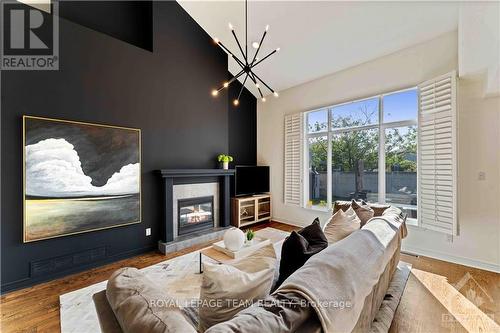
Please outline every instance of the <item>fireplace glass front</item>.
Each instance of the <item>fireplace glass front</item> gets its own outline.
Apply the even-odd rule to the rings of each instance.
[[[214,221],[214,200],[213,196],[208,196],[204,197],[200,197],[184,199],[178,199],[178,235],[182,235],[213,227]]]

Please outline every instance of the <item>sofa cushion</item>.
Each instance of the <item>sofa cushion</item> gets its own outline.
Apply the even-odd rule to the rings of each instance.
[[[402,225],[399,227],[401,235],[401,239],[406,237],[408,233],[406,223],[407,218],[407,214],[403,213],[402,210],[394,206],[390,206],[389,208],[385,210],[382,216],[382,217],[397,216],[397,220]]]
[[[361,202],[369,206],[374,212],[374,217],[381,216],[382,216],[386,209],[390,208],[392,206],[388,204],[372,203],[367,203],[363,201]]]
[[[372,210],[368,204],[362,202],[358,203],[353,199],[351,202],[351,206],[354,211],[361,221],[361,226],[362,226],[367,223],[369,219],[371,219],[374,215],[374,211]]]
[[[367,203],[363,200],[361,200],[361,204],[363,205],[367,205],[372,209],[374,210],[374,217],[382,215],[386,209],[387,209],[392,206],[388,204],[371,203]],[[333,213],[335,213],[339,210],[341,209],[345,212],[351,205],[352,201],[346,201],[338,200],[334,202]]]
[[[289,276],[304,264],[310,257],[326,248],[328,245],[328,241],[320,226],[319,220],[317,217],[311,225],[305,227],[298,231],[292,231],[290,235],[285,240],[282,247],[279,275],[277,286],[278,286]]]
[[[124,332],[196,332],[195,328],[189,323],[176,303],[168,294],[158,287],[141,272],[135,268],[127,267],[116,270],[107,282],[106,296],[119,324]]]
[[[273,245],[270,244],[244,258],[229,264],[215,264],[205,263],[201,288],[200,293],[200,305],[199,312],[200,318],[199,327],[199,331],[203,332],[210,327],[218,323],[226,321],[230,319],[237,313],[251,304],[251,303],[264,298],[269,295],[273,282],[278,263]]]
[[[329,244],[330,245],[346,237],[355,231],[360,229],[361,225],[361,222],[359,218],[350,206],[349,209],[344,212],[342,209],[338,210],[331,218],[324,227],[323,230]]]
[[[106,296],[106,289],[92,295],[101,330],[102,333],[122,333],[123,331],[120,325],[117,320],[112,308],[110,306]]]

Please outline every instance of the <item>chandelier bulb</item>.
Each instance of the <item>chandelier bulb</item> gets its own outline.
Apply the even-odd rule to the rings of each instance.
[[[277,92],[273,92],[273,94],[276,98],[280,96],[279,95]]]
[[[218,44],[219,43],[219,39],[215,37],[216,38],[213,38],[214,43]]]
[[[237,99],[236,98],[233,102],[234,106],[238,106],[239,104],[239,100]]]
[[[269,25],[266,25],[265,30],[268,31],[269,29]]]
[[[224,88],[226,88],[230,85],[229,84],[228,82],[224,82],[223,85]]]
[[[279,52],[280,50],[279,46],[276,50],[276,52]]]
[[[256,88],[260,88],[260,87],[259,83],[257,83],[255,84]]]
[[[218,95],[218,90],[214,90],[216,89],[212,90],[212,96],[214,96],[214,97]]]
[[[230,23],[228,23],[228,25],[230,29],[230,30],[234,30],[233,25]]]
[[[266,102],[266,98],[264,96],[262,99],[262,102]]]

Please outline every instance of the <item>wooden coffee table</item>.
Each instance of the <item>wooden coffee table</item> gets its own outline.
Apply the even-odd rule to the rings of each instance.
[[[211,245],[210,247],[200,250],[199,255],[199,270],[200,274],[203,272],[202,267],[202,259],[203,255],[215,261],[220,264],[226,264],[241,259],[241,258],[236,259],[232,258],[224,253],[213,248]],[[270,239],[276,250],[281,250],[281,244],[284,240],[289,234],[289,232],[287,232],[273,228],[268,227],[255,232],[256,236]]]

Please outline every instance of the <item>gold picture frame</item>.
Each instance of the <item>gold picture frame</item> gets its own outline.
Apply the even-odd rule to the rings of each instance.
[[[142,138],[140,129],[127,127],[24,115],[23,120],[23,242],[26,243],[141,223],[142,219]]]

